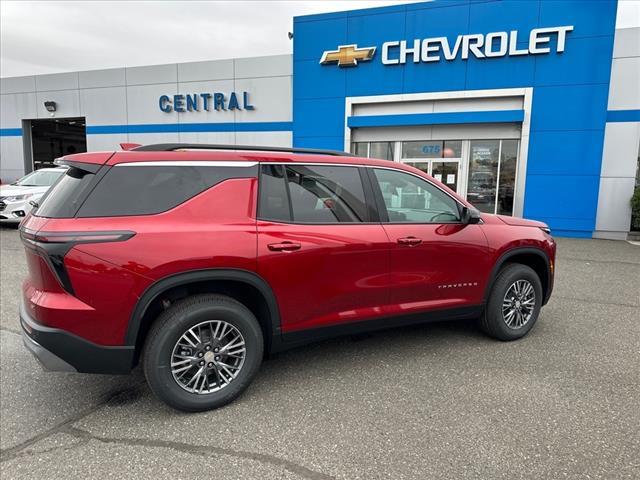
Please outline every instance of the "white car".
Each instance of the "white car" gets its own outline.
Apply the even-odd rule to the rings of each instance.
[[[0,186],[0,223],[19,223],[32,208],[31,202],[37,203],[41,198],[49,189],[66,171],[68,167],[57,167],[55,168],[45,168],[37,170],[23,177],[12,184]]]

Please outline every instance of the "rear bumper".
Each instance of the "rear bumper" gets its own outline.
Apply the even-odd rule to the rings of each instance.
[[[43,326],[30,317],[22,304],[20,308],[20,319],[24,344],[47,370],[70,372],[112,374],[125,374],[130,372],[133,366],[135,350],[133,346],[101,346],[59,329]]]

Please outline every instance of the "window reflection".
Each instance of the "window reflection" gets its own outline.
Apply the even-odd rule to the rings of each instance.
[[[501,150],[500,169],[498,193],[497,214],[509,215],[513,215],[513,207],[515,184],[516,169],[518,150],[518,140],[503,140]]]
[[[388,160],[394,160],[394,150],[395,142],[370,142],[369,157],[374,158]]]
[[[477,208],[483,212],[488,213],[494,213],[495,209],[496,189],[498,168],[499,140],[470,141],[469,175],[468,178],[467,199]]]

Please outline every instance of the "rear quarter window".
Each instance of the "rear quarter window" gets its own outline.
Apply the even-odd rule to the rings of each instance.
[[[128,216],[137,215],[145,215],[161,213],[171,209],[217,184],[231,178],[257,177],[257,167],[229,167],[184,165],[154,166],[129,164],[131,165],[116,165],[107,172],[78,211],[78,217]]]
[[[32,212],[37,216],[51,218],[70,218],[74,216],[87,193],[94,184],[95,174],[73,167],[67,170],[47,192],[40,201],[40,206]]]

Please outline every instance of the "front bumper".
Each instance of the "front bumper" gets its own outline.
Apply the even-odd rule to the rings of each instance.
[[[31,211],[32,207],[28,200],[20,201],[8,203],[4,200],[0,206],[0,223],[20,223],[29,212]]]
[[[111,374],[126,374],[130,372],[134,365],[135,346],[103,346],[95,344],[63,330],[44,326],[36,322],[26,311],[22,303],[20,309],[20,318],[23,340],[26,347],[40,362],[46,370],[69,372]]]

